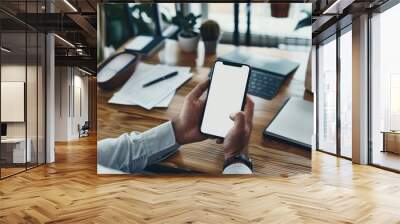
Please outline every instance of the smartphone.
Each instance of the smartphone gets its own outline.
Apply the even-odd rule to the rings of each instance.
[[[213,66],[210,84],[206,99],[203,116],[200,127],[201,133],[215,137],[225,138],[230,129],[233,127],[234,123],[230,118],[230,114],[238,112],[244,109],[248,83],[251,69],[248,65],[224,61],[217,60]]]

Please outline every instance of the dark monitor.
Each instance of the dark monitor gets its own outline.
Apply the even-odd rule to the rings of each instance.
[[[1,123],[1,136],[7,136],[7,124],[5,123]]]

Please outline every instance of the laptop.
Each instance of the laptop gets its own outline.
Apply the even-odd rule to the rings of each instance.
[[[312,142],[313,128],[313,103],[297,97],[290,97],[284,104],[279,111],[265,129],[263,133],[265,137],[270,137],[281,140],[287,143],[302,147],[302,148],[311,149]]]
[[[125,47],[126,50],[140,54],[143,58],[147,58],[154,54],[159,49],[164,46],[165,42],[165,37],[159,36],[151,36],[137,35],[133,40],[129,41]]]
[[[280,59],[282,58],[259,56],[245,51],[241,49],[237,49],[227,54],[220,57],[218,59],[234,62],[241,63],[249,65],[252,69],[250,78],[249,82],[248,93],[255,96],[270,100],[274,98],[285,81],[290,75],[294,73],[299,66],[299,63],[285,59]]]

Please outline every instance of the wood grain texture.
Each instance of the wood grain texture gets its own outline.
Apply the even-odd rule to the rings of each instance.
[[[400,179],[400,175],[368,166],[354,165],[349,161],[318,152],[313,152],[313,173],[308,175],[303,174],[289,177],[253,177],[249,176],[209,177],[176,177],[164,176],[157,178],[145,176],[113,175],[96,175],[96,140],[94,136],[69,143],[56,143],[56,163],[42,166],[0,181],[0,223],[152,223],[386,223],[400,223]]]
[[[273,118],[288,97],[296,96],[312,101],[312,95],[305,91],[304,82],[308,53],[304,52],[292,52],[275,49],[241,46],[240,49],[257,54],[261,57],[266,56],[273,56],[290,59],[300,63],[299,69],[285,83],[274,100],[266,100],[257,97],[251,96],[255,103],[254,122],[249,148],[251,157],[254,161],[254,167],[257,174],[284,176],[310,172],[311,166],[311,152],[306,150],[277,141],[263,138],[262,132],[266,126]],[[205,79],[216,57],[228,53],[237,48],[232,45],[219,44],[216,55],[205,55],[202,42],[199,46],[199,51],[195,54],[182,53],[174,40],[167,40],[165,48],[144,62],[154,64],[160,63],[173,65],[190,66],[194,75],[192,79],[179,88],[173,100],[168,108],[158,108],[148,111],[137,106],[112,105],[107,103],[114,92],[98,89],[98,106],[97,110],[98,118],[98,139],[116,137],[126,132],[137,131],[145,131],[171,119],[179,113],[185,96],[200,81]],[[179,152],[161,164],[211,174],[221,174],[223,159],[222,147],[209,140],[203,142],[182,146]]]

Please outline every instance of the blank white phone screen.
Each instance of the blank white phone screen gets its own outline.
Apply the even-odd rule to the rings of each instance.
[[[240,67],[236,66],[226,65],[219,61],[217,61],[214,67],[213,73],[206,104],[201,129],[202,133],[208,134],[224,138],[235,123],[229,118],[230,114],[241,111],[243,101],[245,94],[246,85],[249,74],[249,67],[244,65]]]

